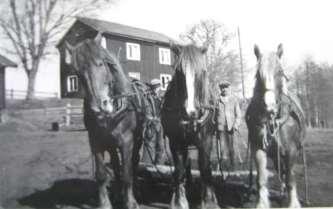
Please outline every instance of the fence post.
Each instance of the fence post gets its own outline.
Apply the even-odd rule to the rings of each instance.
[[[67,103],[66,108],[66,126],[70,126],[71,122],[70,119],[71,121],[71,104],[69,103]]]
[[[12,88],[10,91],[10,98],[13,99],[14,97],[14,90]]]

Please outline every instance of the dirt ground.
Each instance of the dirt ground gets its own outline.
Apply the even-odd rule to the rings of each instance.
[[[44,125],[39,127],[12,119],[5,125],[0,125],[0,205],[4,208],[92,208],[96,203],[96,186],[93,180],[90,150],[87,141],[87,133],[83,130],[62,130],[58,132],[48,131]],[[310,206],[333,206],[333,129],[327,130],[312,129],[307,131],[306,148],[308,166]],[[140,201],[143,209],[158,208],[168,208],[168,204],[171,198],[172,185],[158,184],[144,179],[138,183]],[[246,207],[239,204],[244,198],[246,192],[242,184],[229,184],[222,186],[218,186],[219,199],[226,205],[237,207]],[[304,187],[302,169],[298,169],[300,178],[298,187],[300,197],[304,198]],[[195,201],[197,193],[193,192],[188,196]],[[196,191],[198,184],[192,184],[192,191]]]

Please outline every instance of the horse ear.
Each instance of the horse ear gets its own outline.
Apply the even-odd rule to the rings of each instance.
[[[258,61],[261,57],[261,53],[259,49],[258,45],[255,44],[254,47],[254,52],[257,58]]]
[[[170,49],[177,55],[179,55],[181,51],[181,49],[180,45],[172,41],[170,41],[169,45],[170,43]]]
[[[103,37],[102,38],[102,34],[100,31],[96,36],[94,40],[98,46],[99,45],[101,44],[101,41]]]
[[[64,43],[65,47],[71,55],[72,53],[73,55],[74,47],[66,41]]]
[[[206,54],[208,50],[208,48],[204,46],[204,47],[201,48],[201,50],[202,54]]]
[[[278,46],[277,51],[277,55],[280,59],[283,54],[283,46],[281,42]]]

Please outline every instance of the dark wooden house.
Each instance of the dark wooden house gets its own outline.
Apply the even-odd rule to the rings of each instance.
[[[111,51],[118,56],[121,64],[125,72],[128,76],[141,80],[145,82],[149,82],[153,79],[159,79],[161,84],[162,90],[166,89],[168,81],[170,80],[173,73],[171,65],[173,61],[173,54],[169,47],[171,39],[163,34],[151,31],[100,20],[87,18],[77,18],[77,19],[57,45],[60,55],[61,97],[82,97],[83,92],[77,77],[73,68],[71,65],[71,56],[64,45],[65,41],[69,42],[72,46],[88,38],[93,38],[99,33],[101,33],[103,37],[101,43],[103,47]]]
[[[17,65],[13,62],[7,58],[1,55],[0,56],[0,111],[6,107],[6,97],[5,80],[5,68],[8,67],[17,67]]]

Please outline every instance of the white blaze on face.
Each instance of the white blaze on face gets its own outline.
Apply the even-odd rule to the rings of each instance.
[[[272,112],[270,111],[276,112],[276,108],[275,105],[276,107],[275,93],[272,91],[267,91],[264,96],[264,99],[266,106],[268,112]]]
[[[189,115],[193,114],[196,110],[195,107],[195,103],[194,99],[195,95],[195,90],[194,86],[195,82],[195,76],[194,69],[193,71],[188,63],[185,67],[185,75],[186,83],[187,95],[186,108],[185,106],[187,114]]]
[[[272,69],[273,69],[272,63],[271,62],[267,62],[267,60],[266,59],[263,63],[262,67],[262,71],[266,89],[267,90],[264,96],[264,101],[266,105],[267,111],[269,112],[271,111],[276,112],[276,97],[274,92],[276,87],[273,73],[270,73],[269,70]]]
[[[108,87],[104,87],[106,88],[102,91],[101,92],[100,99],[101,97],[101,106],[103,110],[109,113],[112,113],[114,109],[113,104],[112,106],[112,102],[108,94]]]

